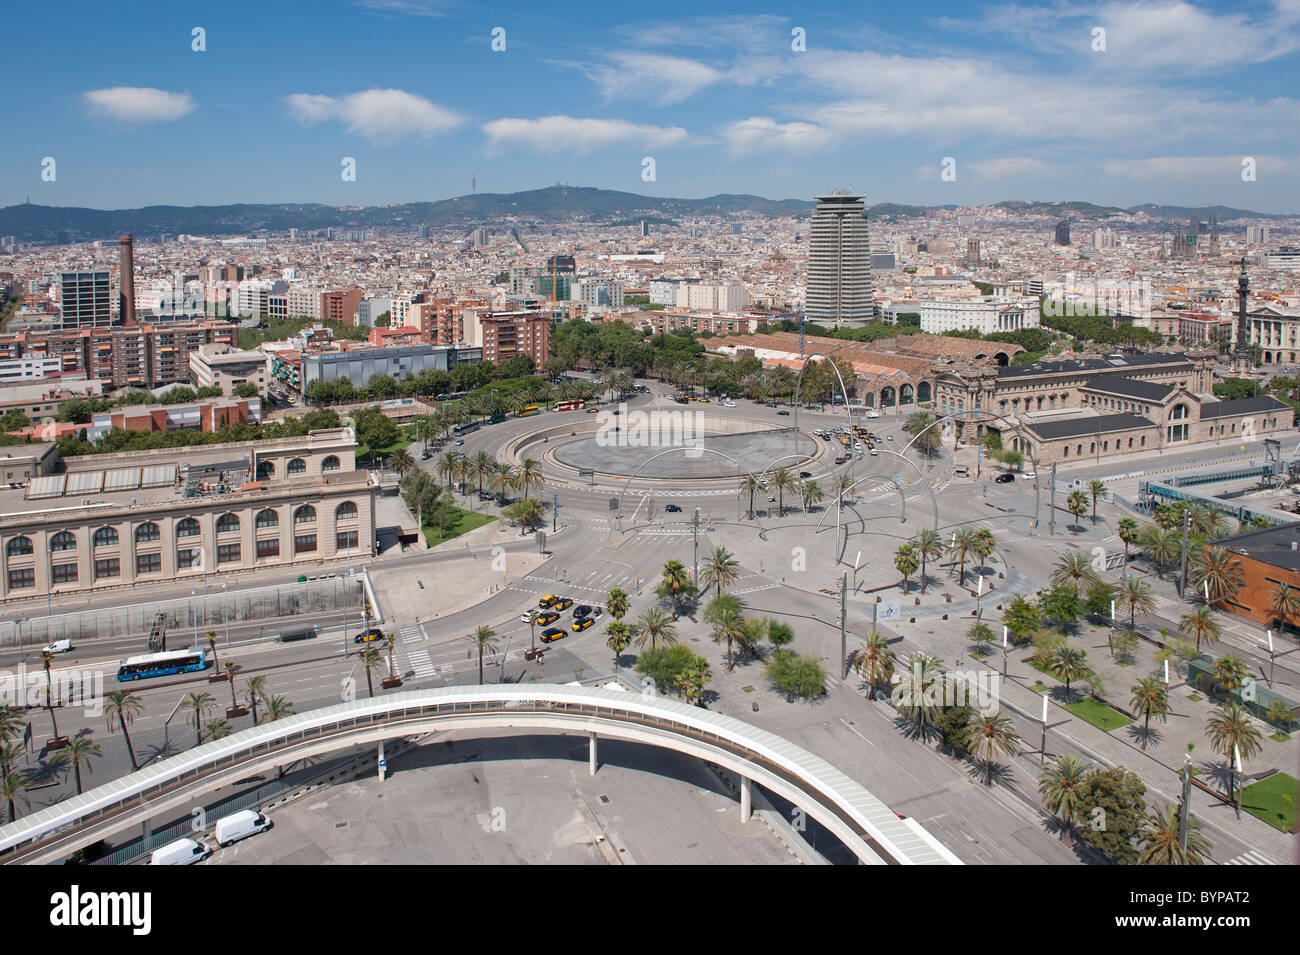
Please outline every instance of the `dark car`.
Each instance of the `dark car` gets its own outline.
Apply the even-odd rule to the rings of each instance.
[[[790,416],[790,411],[782,409],[778,410],[777,414],[783,416]]]
[[[676,513],[681,512],[682,508],[678,505],[674,504],[667,504],[664,508],[665,512]]]
[[[536,623],[544,626],[553,623],[560,618],[560,614],[559,613],[551,611],[539,615],[536,619]]]
[[[573,601],[571,598],[563,597],[553,605],[553,609],[557,611],[564,611],[573,605]]]
[[[543,631],[540,635],[541,641],[548,643],[562,638],[567,635],[562,629],[552,628]]]
[[[494,499],[494,495],[490,492],[486,491],[478,491],[478,499],[481,501],[490,501]]]
[[[589,605],[580,605],[574,608],[573,613],[574,618],[577,619],[585,617],[592,613],[593,608]]]
[[[571,624],[571,631],[580,632],[594,625],[595,621],[594,618],[588,617],[578,619]]]
[[[1014,473],[1004,473],[999,475],[995,479],[995,483],[1003,484],[1006,483],[1013,483],[1015,479]]]
[[[845,463],[847,460],[847,456],[840,455],[835,460],[836,465]]]
[[[354,636],[354,644],[360,644],[385,639],[385,633],[380,628],[372,628]]]
[[[799,471],[799,477],[804,479],[812,477],[811,472],[807,471]]]

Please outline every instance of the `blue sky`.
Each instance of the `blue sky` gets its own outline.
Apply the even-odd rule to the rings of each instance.
[[[1268,212],[1300,212],[1300,0],[1231,4],[1153,0],[1089,3],[806,3],[762,8],[746,3],[475,3],[456,0],[377,0],[251,3],[235,0],[213,5],[132,4],[128,15],[102,2],[51,6],[10,6],[7,38],[6,148],[0,152],[0,201],[111,208],[249,202],[316,202],[363,205],[439,199],[467,193],[476,173],[479,191],[506,192],[564,182],[666,196],[750,192],[774,198],[806,197],[828,187],[851,186],[875,202],[966,203],[1018,198],[1231,205]],[[342,158],[356,159],[356,182],[340,178]],[[40,180],[45,156],[57,161],[55,182]],[[206,30],[206,52],[191,50],[194,27]],[[940,179],[943,158],[955,159],[955,181]],[[1242,158],[1254,159],[1255,181],[1242,181]],[[644,157],[655,159],[655,181],[642,180]],[[505,51],[492,51],[493,29],[505,30]],[[794,51],[795,30],[803,30],[805,50]]]

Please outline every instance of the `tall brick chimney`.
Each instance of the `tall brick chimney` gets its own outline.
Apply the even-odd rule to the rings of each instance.
[[[129,234],[124,234],[119,237],[120,251],[120,319],[123,325],[135,325],[135,300],[133,258],[133,237]]]

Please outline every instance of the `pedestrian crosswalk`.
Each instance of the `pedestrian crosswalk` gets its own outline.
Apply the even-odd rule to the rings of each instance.
[[[399,631],[400,641],[396,652],[402,660],[402,672],[418,677],[434,675],[437,671],[427,651],[421,645],[426,638],[422,625],[402,627]]]
[[[1252,849],[1229,860],[1224,864],[1231,865],[1276,865],[1276,863],[1266,857],[1256,850]]]

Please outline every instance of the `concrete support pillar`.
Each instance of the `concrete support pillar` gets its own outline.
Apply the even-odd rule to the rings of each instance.
[[[598,757],[597,752],[597,734],[594,732],[589,732],[589,775],[595,776],[597,769],[597,761]]]
[[[385,755],[385,741],[381,740],[378,745],[378,756],[377,761],[378,777],[381,782],[385,781],[387,772],[387,763]]]
[[[742,776],[740,793],[741,803],[741,819],[742,823],[748,823],[752,815],[752,781],[747,777]]]
[[[151,820],[147,819],[142,822],[141,829],[141,837],[143,845],[147,849],[152,849],[152,829]]]

